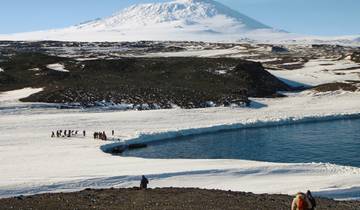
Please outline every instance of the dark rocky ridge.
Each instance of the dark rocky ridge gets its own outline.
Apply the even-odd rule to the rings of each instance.
[[[41,53],[63,57],[67,57],[84,59],[91,58],[97,58],[116,59],[129,56],[143,56],[149,53],[170,52],[174,52],[194,50],[218,50],[239,48],[243,49],[241,55],[241,59],[276,59],[276,61],[264,61],[261,63],[266,64],[266,68],[278,70],[285,69],[292,69],[301,68],[304,63],[310,59],[324,58],[335,59],[344,58],[353,53],[359,51],[359,48],[355,48],[350,46],[328,45],[311,45],[313,46],[291,45],[277,46],[266,44],[234,43],[220,43],[198,42],[181,41],[177,42],[171,41],[149,41],[127,42],[70,42],[48,41],[29,42],[13,41],[0,41],[0,61],[1,59],[1,54],[7,54],[23,52],[32,52]],[[280,53],[273,52],[272,50],[267,50],[276,47],[283,48],[287,50]],[[282,65],[293,62],[293,65]],[[223,55],[215,56],[214,57],[224,57]]]
[[[185,108],[195,108],[207,106],[207,102],[211,101],[218,105],[228,104],[236,102],[248,103],[248,96],[255,97],[270,97],[278,91],[290,90],[291,88],[266,71],[260,63],[228,58],[123,58],[108,60],[103,59],[83,61],[36,53],[16,53],[0,64],[6,70],[0,74],[0,91],[4,91],[28,87],[45,87],[44,91],[28,97],[23,101],[57,103],[79,103],[85,106],[92,106],[95,102],[104,100],[116,103],[146,104],[157,105],[163,108],[169,108],[171,103]],[[71,72],[62,72],[49,69],[45,66],[54,63],[61,63]],[[39,71],[29,71],[34,68],[39,68]]]
[[[135,189],[84,190],[80,192],[70,193],[47,194],[13,198],[0,200],[0,210],[10,210],[31,209],[35,210],[46,209],[69,210],[70,209],[85,210],[89,209],[108,210],[133,209],[179,210],[198,209],[214,209],[225,210],[229,209],[248,210],[254,210],[258,209],[265,210],[289,210],[292,202],[292,197],[284,195],[271,195],[265,194],[261,195],[257,195],[250,193],[210,190],[169,188],[162,189],[143,190]],[[342,201],[340,202],[332,200],[320,198],[316,198],[318,204],[316,210],[358,210],[360,205],[359,201]]]

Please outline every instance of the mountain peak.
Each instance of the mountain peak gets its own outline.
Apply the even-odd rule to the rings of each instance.
[[[222,4],[212,0],[177,0],[164,3],[142,4],[134,5],[119,12],[110,17],[80,25],[79,28],[97,28],[118,29],[154,26],[157,24],[169,23],[173,27],[181,28],[190,25],[195,25],[197,24],[203,28],[205,22],[206,27],[211,28],[211,22],[216,21],[217,26],[225,24],[224,26],[230,25],[240,27],[244,30],[264,28],[269,28],[269,27],[247,16],[233,10]]]
[[[126,41],[149,40],[164,40],[181,41],[185,40],[194,41],[221,41],[238,40],[242,38],[248,38],[248,34],[257,36],[262,35],[267,38],[274,34],[278,35],[279,33],[268,26],[234,10],[225,5],[213,0],[174,0],[163,3],[150,3],[133,5],[118,12],[108,17],[85,22],[81,24],[66,28],[54,30],[16,34],[12,36],[24,40],[50,40],[73,41]]]

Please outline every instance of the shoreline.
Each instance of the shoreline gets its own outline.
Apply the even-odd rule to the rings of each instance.
[[[311,123],[317,123],[342,120],[360,119],[360,112],[355,112],[353,113],[331,114],[327,115],[317,116],[306,116],[298,118],[294,117],[290,117],[282,119],[278,119],[273,121],[262,121],[247,123],[239,123],[218,125],[207,127],[193,128],[181,130],[173,131],[168,131],[157,133],[145,134],[147,133],[141,134],[137,137],[129,139],[122,140],[119,142],[111,143],[100,146],[101,150],[106,153],[111,153],[111,150],[119,146],[131,144],[144,144],[173,139],[184,137],[200,135],[222,132],[244,129],[252,129],[282,126],[302,124]]]

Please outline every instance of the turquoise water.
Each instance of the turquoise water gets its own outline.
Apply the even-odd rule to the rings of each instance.
[[[321,162],[360,167],[360,119],[351,119],[347,120],[342,120],[323,122],[281,126],[273,127],[236,130],[232,131],[192,136],[150,143],[147,148],[123,152],[123,156],[131,156],[149,158],[153,158],[172,159],[176,158],[197,159],[235,159],[290,163],[300,163]]]

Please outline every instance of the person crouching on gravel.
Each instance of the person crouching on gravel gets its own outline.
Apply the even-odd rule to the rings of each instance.
[[[305,193],[299,192],[299,194],[298,192],[293,200],[291,210],[308,210],[312,209],[312,205],[309,199]]]

